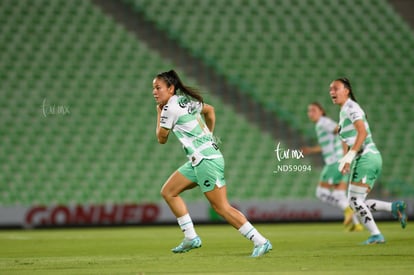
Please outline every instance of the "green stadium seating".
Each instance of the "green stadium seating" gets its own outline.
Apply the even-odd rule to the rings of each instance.
[[[177,141],[172,137],[166,145],[158,145],[154,136],[154,104],[151,94],[151,80],[156,73],[176,67],[103,13],[89,1],[5,0],[0,2],[0,93],[3,99],[0,103],[1,124],[0,129],[0,205],[66,204],[137,202],[161,202],[159,191],[163,183],[178,166],[186,161]],[[348,1],[343,3],[338,15],[334,14],[339,2],[318,0],[312,6],[306,1],[264,1],[260,6],[251,1],[185,0],[162,1],[154,0],[137,1],[127,0],[130,7],[145,14],[158,28],[167,32],[171,38],[237,86],[243,92],[308,137],[313,137],[312,127],[306,117],[306,105],[313,100],[320,100],[333,118],[339,110],[331,105],[327,93],[329,81],[338,76],[348,75],[353,81],[358,99],[367,111],[376,142],[383,153],[384,169],[381,183],[394,195],[413,195],[412,149],[413,133],[408,130],[413,99],[408,90],[414,85],[412,75],[414,60],[410,53],[414,42],[413,32],[385,1]],[[278,164],[273,150],[279,141],[252,125],[218,98],[207,94],[205,99],[216,107],[218,120],[216,129],[226,161],[226,177],[229,187],[229,197],[235,200],[301,198],[313,198],[320,171],[319,165],[312,164],[312,171],[306,173],[272,173]],[[205,200],[198,189],[184,195],[187,200]],[[182,74],[183,79],[198,87],[197,81]],[[309,164],[309,161],[292,161],[283,164]],[[383,14],[383,20],[378,20],[376,14]],[[360,35],[362,23],[365,35]],[[70,113],[60,113],[66,108]]]
[[[3,99],[1,103],[0,150],[0,205],[30,205],[141,202],[157,202],[161,200],[159,191],[163,183],[178,166],[186,161],[178,142],[172,137],[167,145],[158,145],[154,135],[154,104],[151,94],[151,80],[156,73],[175,67],[125,30],[88,1],[40,0],[7,1],[0,2],[0,30],[2,37],[0,44],[0,93]],[[283,185],[272,172],[274,168],[274,140],[249,123],[218,99],[207,94],[206,99],[216,107],[218,118],[216,133],[222,140],[221,146],[226,158],[226,178],[231,188],[229,194],[233,198],[273,198],[279,196],[275,189]],[[205,200],[200,192],[196,190],[184,195],[190,200]],[[183,78],[198,86],[194,80],[182,75]],[[235,131],[227,131],[228,125],[232,125]],[[290,181],[290,177],[284,177],[284,181]],[[182,21],[180,25],[185,26],[186,21]],[[252,140],[261,141],[255,145]]]
[[[324,0],[306,1],[262,1],[260,5],[253,1],[230,1],[210,0],[194,9],[195,2],[191,0],[172,0],[166,9],[163,1],[153,1],[123,0],[144,14],[149,20],[168,33],[181,45],[229,80],[248,96],[261,104],[309,138],[314,136],[313,131],[309,131],[309,123],[305,112],[307,104],[316,100],[322,103],[331,117],[338,118],[338,107],[332,105],[328,95],[329,82],[336,78],[346,76],[351,79],[359,102],[367,112],[376,142],[383,154],[384,164],[381,180],[385,184],[396,179],[412,185],[414,178],[401,171],[395,163],[401,163],[401,169],[411,170],[413,163],[407,148],[411,148],[413,137],[410,131],[406,131],[414,98],[409,92],[414,83],[414,56],[410,53],[414,47],[414,33],[386,0],[352,1],[328,1]],[[409,140],[408,147],[397,146],[406,135]],[[163,12],[175,14],[169,16]]]

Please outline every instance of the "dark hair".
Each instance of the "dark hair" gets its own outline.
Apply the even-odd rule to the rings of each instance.
[[[178,75],[174,70],[170,70],[170,71],[160,73],[155,77],[163,79],[166,83],[169,88],[172,85],[174,85],[174,94],[176,94],[177,90],[179,90],[183,93],[197,100],[198,101],[204,103],[203,98],[198,91],[198,90],[188,86],[184,85]]]
[[[335,80],[338,81],[339,81],[343,83],[344,87],[348,89],[349,91],[349,96],[353,101],[357,102],[357,101],[352,91],[351,83],[350,83],[349,79],[345,78],[339,78]],[[365,117],[368,118],[368,116],[365,112]]]
[[[313,102],[309,105],[313,105],[315,106],[322,111],[322,116],[326,116],[326,114],[325,110],[319,102]]]
[[[350,82],[349,79],[348,79],[344,77],[345,78],[339,78],[334,81],[341,81],[339,82],[343,83],[344,87],[349,90],[349,95],[350,97],[353,101],[357,102],[357,101],[352,91],[352,87]]]

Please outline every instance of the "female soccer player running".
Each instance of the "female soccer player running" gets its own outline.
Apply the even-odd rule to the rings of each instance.
[[[406,228],[407,218],[405,211],[406,203],[402,201],[388,202],[373,199],[366,200],[367,194],[371,191],[374,186],[375,180],[380,176],[382,165],[382,158],[373,140],[366,115],[357,102],[353,94],[351,84],[349,80],[345,78],[340,78],[333,81],[330,85],[330,93],[333,103],[340,106],[339,135],[346,144],[349,149],[345,156],[340,159],[338,168],[343,174],[350,173],[350,181],[348,197],[350,205],[357,214],[363,224],[372,235],[362,244],[378,244],[385,243],[385,238],[381,233],[375,222],[371,211],[385,211],[389,212],[400,221],[402,228]]]
[[[338,169],[338,161],[344,154],[344,149],[337,133],[338,129],[337,123],[327,116],[325,111],[321,104],[317,102],[314,102],[308,105],[308,117],[315,125],[315,131],[317,136],[318,144],[317,146],[306,147],[302,148],[304,154],[309,154],[322,153],[325,165],[320,176],[320,181],[316,189],[316,197],[323,202],[339,208],[344,212],[344,224],[349,231],[362,231],[363,227],[360,223],[356,215],[354,215],[353,210],[350,208],[346,193],[348,176],[341,173]]]
[[[184,191],[199,186],[214,210],[243,235],[254,243],[254,247],[251,257],[257,257],[269,252],[272,248],[270,241],[263,237],[250,223],[242,213],[228,203],[224,175],[224,159],[212,135],[215,124],[215,112],[213,106],[204,103],[202,97],[196,90],[184,85],[174,70],[158,74],[153,81],[153,95],[157,103],[157,117],[156,134],[159,143],[163,144],[167,142],[171,130],[182,144],[189,160],[170,176],[162,188],[161,194],[175,216],[181,229],[184,233],[184,240],[176,247],[171,250],[175,253],[187,252],[192,249],[201,247],[202,242],[195,229],[185,203],[179,194]]]

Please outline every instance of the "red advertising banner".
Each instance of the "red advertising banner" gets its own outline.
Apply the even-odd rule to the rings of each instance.
[[[159,219],[160,209],[159,205],[155,204],[121,204],[117,205],[87,205],[65,206],[64,205],[45,207],[46,206],[36,206],[29,208],[25,216],[24,223],[26,227],[46,226],[55,225],[80,225],[119,224],[154,223]]]
[[[0,227],[16,227],[27,228],[50,227],[81,226],[157,224],[176,223],[176,219],[165,202],[158,203],[116,204],[93,205],[71,205],[25,206],[0,206]],[[343,220],[343,212],[336,208],[316,200],[305,200],[295,201],[246,201],[232,202],[233,206],[239,209],[252,222],[279,222],[302,221],[314,221]],[[194,223],[224,222],[225,221],[214,212],[206,200],[191,202],[187,205]],[[391,213],[383,212],[374,212],[375,219],[392,219]],[[407,213],[410,219],[413,215],[413,209],[414,201],[407,199]]]

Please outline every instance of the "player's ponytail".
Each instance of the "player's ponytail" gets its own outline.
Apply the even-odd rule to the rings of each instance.
[[[172,85],[174,85],[174,94],[176,94],[177,90],[179,90],[183,93],[195,99],[200,102],[204,102],[202,97],[198,91],[198,90],[188,86],[184,85],[178,75],[174,70],[169,70],[171,71],[163,72],[157,75],[158,78],[163,78],[169,88]]]

